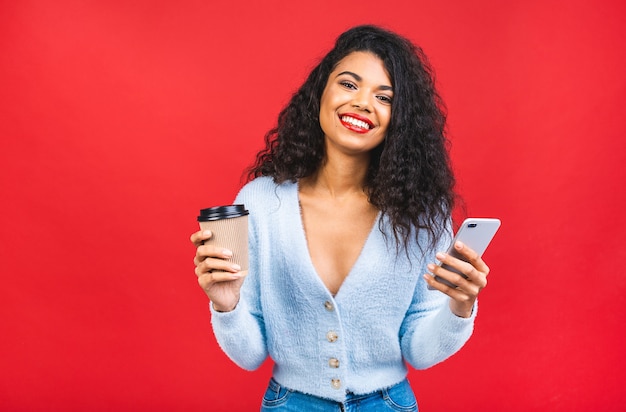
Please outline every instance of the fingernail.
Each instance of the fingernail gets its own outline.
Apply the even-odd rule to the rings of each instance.
[[[444,253],[440,252],[439,251],[436,255],[436,257],[438,260],[442,260],[446,258],[446,255]]]
[[[230,267],[232,267],[232,269],[239,271],[241,270],[241,267],[239,265],[235,264],[234,264]]]
[[[428,264],[427,267],[430,272],[431,270],[431,272],[435,270],[435,265],[431,263],[432,264]]]
[[[202,235],[205,236],[212,236],[212,232],[210,230],[206,230],[204,231],[203,231]]]
[[[223,249],[223,251],[222,252],[224,256],[231,257],[233,256],[233,252],[227,249]]]
[[[458,249],[462,249],[464,245],[461,241],[456,241],[455,246]]]

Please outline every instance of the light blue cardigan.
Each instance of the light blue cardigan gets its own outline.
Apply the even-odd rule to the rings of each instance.
[[[243,285],[239,304],[232,312],[220,313],[211,309],[213,330],[222,349],[240,367],[250,370],[258,368],[269,355],[275,362],[273,376],[283,386],[306,393],[338,401],[344,400],[346,391],[363,394],[394,385],[404,379],[407,373],[405,360],[417,369],[427,368],[444,360],[459,350],[472,334],[476,308],[468,320],[455,316],[449,308],[448,297],[437,291],[429,291],[421,275],[427,272],[426,263],[435,262],[433,251],[422,254],[416,243],[410,244],[411,259],[402,251],[397,254],[389,226],[383,218],[387,241],[379,229],[378,218],[353,268],[335,296],[330,293],[316,273],[309,254],[299,208],[297,183],[276,185],[271,178],[263,177],[248,183],[237,196],[235,203],[243,203],[250,212],[249,221],[250,271]],[[439,244],[437,250],[446,250],[451,238],[447,235]],[[425,234],[419,239],[426,246]]]

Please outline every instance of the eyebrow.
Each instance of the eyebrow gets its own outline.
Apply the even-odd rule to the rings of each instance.
[[[350,71],[344,71],[339,73],[336,77],[338,77],[342,75],[349,75],[353,77],[356,81],[362,81],[362,77],[355,73]],[[393,87],[386,85],[380,85],[379,88],[380,90],[393,91]]]

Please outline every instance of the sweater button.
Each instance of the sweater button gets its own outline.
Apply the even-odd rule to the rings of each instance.
[[[332,343],[336,341],[338,338],[338,337],[337,333],[333,331],[329,331],[326,335],[327,340]]]
[[[328,363],[331,368],[339,368],[339,360],[336,358],[330,358]]]
[[[325,301],[324,306],[327,311],[333,311],[334,309],[334,305],[329,301]]]
[[[331,386],[335,389],[340,389],[341,387],[341,380],[339,379],[332,379],[331,382]]]

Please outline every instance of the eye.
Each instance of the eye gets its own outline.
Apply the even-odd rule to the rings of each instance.
[[[355,84],[349,81],[345,80],[341,81],[338,83],[345,87],[349,89],[357,90],[355,89],[357,88]]]
[[[392,97],[385,95],[380,95],[376,96],[377,99],[386,104],[391,104],[392,102]]]

